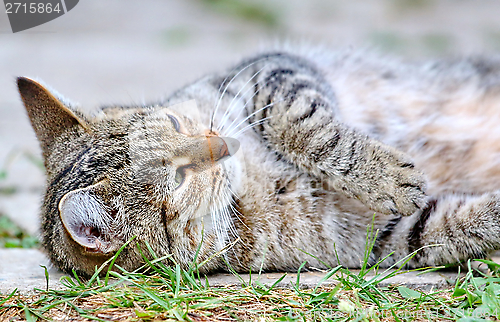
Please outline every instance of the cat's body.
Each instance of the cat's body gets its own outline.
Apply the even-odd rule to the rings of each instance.
[[[298,55],[281,52],[257,56],[244,62],[229,72],[206,77],[178,91],[162,102],[146,107],[107,107],[91,118],[65,106],[37,83],[22,77],[17,83],[42,147],[47,169],[48,187],[42,212],[43,243],[54,262],[62,269],[88,275],[132,236],[144,247],[147,241],[158,255],[173,254],[172,260],[185,266],[190,265],[199,246],[198,262],[205,260],[226,245],[234,243],[224,256],[212,260],[201,269],[206,272],[227,269],[224,258],[238,271],[259,270],[295,270],[305,261],[314,268],[340,264],[357,268],[361,263],[365,248],[367,228],[372,222],[378,233],[371,257],[372,262],[394,252],[382,265],[388,265],[423,247],[409,263],[411,267],[452,263],[472,257],[482,257],[500,247],[500,134],[497,128],[500,117],[500,60],[469,60],[409,65],[377,58],[363,52]],[[128,246],[116,263],[127,269],[137,268],[143,261],[137,247]],[[220,139],[219,135],[237,138],[241,148],[236,152],[229,139]]]

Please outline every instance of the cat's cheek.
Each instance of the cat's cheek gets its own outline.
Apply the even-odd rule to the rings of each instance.
[[[193,192],[195,184],[191,180],[188,182],[186,182],[173,193],[171,201],[168,207],[168,212],[173,214],[172,219],[184,220],[188,220],[193,218],[199,207],[200,197],[194,192]]]
[[[212,203],[214,199],[214,193],[217,181],[214,176],[213,171],[221,173],[220,169],[206,169],[200,173],[194,172],[190,173],[186,176],[185,180],[181,186],[173,192],[172,197],[171,207],[170,211],[175,212],[180,220],[190,220],[203,217],[210,213],[212,209]]]

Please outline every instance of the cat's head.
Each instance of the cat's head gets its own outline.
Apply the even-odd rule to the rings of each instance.
[[[193,256],[205,231],[201,255],[216,248],[217,239],[208,215],[226,207],[231,201],[231,178],[238,167],[229,159],[237,147],[237,142],[222,138],[200,123],[168,108],[158,106],[129,108],[113,107],[105,109],[95,116],[85,115],[37,82],[28,78],[18,78],[18,87],[32,125],[41,146],[47,174],[47,189],[42,210],[42,242],[54,262],[65,271],[75,270],[82,275],[89,275],[134,235],[145,253],[146,241],[158,255],[173,253],[177,260],[188,262]],[[116,263],[127,269],[134,269],[142,263],[142,257],[137,247],[127,247]]]

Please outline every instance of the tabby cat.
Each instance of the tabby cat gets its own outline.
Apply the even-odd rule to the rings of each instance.
[[[415,252],[407,267],[447,264],[485,256],[500,246],[500,59],[476,58],[418,63],[404,63],[362,51],[324,52],[307,53],[277,51],[259,55],[243,61],[231,70],[205,77],[177,91],[162,101],[144,106],[107,106],[88,116],[37,81],[22,77],[18,78],[19,91],[42,149],[47,175],[47,188],[42,208],[42,243],[53,262],[64,271],[89,276],[131,238],[137,236],[118,257],[116,264],[130,271],[143,264],[148,243],[157,256],[171,255],[170,260],[187,268],[195,259],[199,264],[218,252],[223,252],[200,268],[201,272],[227,270],[229,265],[237,271],[294,271],[306,260],[308,267],[324,268],[325,264],[359,268],[362,262],[370,224],[377,235],[370,259],[372,264],[387,256],[381,266],[389,266]]]

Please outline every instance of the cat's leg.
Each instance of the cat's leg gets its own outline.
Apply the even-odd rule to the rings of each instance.
[[[430,200],[427,206],[410,217],[398,218],[388,223],[386,227],[379,232],[374,249],[375,256],[380,259],[394,252],[382,265],[388,266],[416,251],[415,255],[407,265],[411,267],[432,266],[458,262],[471,258],[483,258],[493,251],[500,249],[500,191],[476,196],[456,195],[450,195]]]
[[[420,172],[416,170],[409,156],[366,135],[342,123],[339,118],[334,91],[317,70],[307,60],[286,54],[275,54],[258,57],[240,68],[244,71],[236,79],[240,79],[229,86],[233,93],[241,92],[240,87],[253,85],[253,91],[247,94],[245,109],[256,132],[260,133],[271,149],[275,150],[281,157],[294,164],[302,170],[319,177],[325,178],[334,188],[360,200],[371,209],[384,213],[398,213],[409,216],[426,205],[425,191],[425,181]]]

